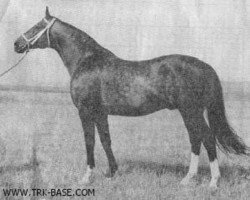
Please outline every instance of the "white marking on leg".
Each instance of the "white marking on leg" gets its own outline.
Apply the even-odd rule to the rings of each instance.
[[[220,173],[218,161],[216,158],[213,162],[210,162],[211,178],[212,176],[209,186],[211,188],[217,188],[217,183],[220,177]]]
[[[199,155],[195,155],[192,151],[191,153],[191,158],[189,170],[186,176],[182,179],[181,184],[183,185],[187,185],[193,177],[197,174],[198,170]]]
[[[192,151],[191,156],[191,158],[189,172],[187,173],[192,174],[197,174],[198,170],[199,155],[195,155]]]
[[[208,117],[208,113],[206,108],[203,113],[204,118],[208,126],[210,127]]]
[[[90,181],[91,176],[93,173],[93,169],[91,169],[89,165],[88,165],[85,173],[81,181],[81,184],[86,184],[90,183],[91,179]]]

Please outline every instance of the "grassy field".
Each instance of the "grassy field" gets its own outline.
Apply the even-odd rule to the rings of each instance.
[[[222,176],[219,189],[215,192],[211,192],[208,188],[210,173],[208,158],[203,147],[200,159],[199,173],[194,183],[187,187],[180,186],[179,182],[187,172],[189,163],[190,147],[187,131],[178,112],[165,110],[144,117],[132,118],[113,116],[109,117],[111,135],[112,139],[113,150],[119,165],[119,171],[115,177],[110,180],[106,179],[103,174],[107,167],[107,160],[96,133],[96,142],[95,155],[96,161],[95,180],[90,186],[83,186],[79,183],[86,167],[86,155],[83,134],[77,110],[72,104],[69,93],[47,93],[0,91],[0,98],[0,157],[0,179],[1,199],[107,199],[208,199],[250,199],[250,158],[233,156],[227,157],[219,151],[219,159]],[[95,188],[95,197],[72,198],[68,197],[15,197],[3,197],[2,188]],[[229,120],[237,132],[246,142],[250,147],[250,98],[240,98],[226,99],[226,106]]]

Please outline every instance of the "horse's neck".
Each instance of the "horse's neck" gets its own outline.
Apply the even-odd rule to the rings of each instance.
[[[104,51],[102,52],[108,51],[99,45],[90,37],[85,33],[79,30],[72,26],[62,22],[58,22],[57,27],[51,32],[52,44],[52,48],[54,48],[59,54],[64,64],[67,68],[70,75],[71,77],[78,67],[80,67],[81,63],[89,57],[95,55],[93,54],[97,54],[97,51]]]

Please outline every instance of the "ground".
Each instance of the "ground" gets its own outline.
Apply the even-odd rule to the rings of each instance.
[[[195,181],[188,187],[178,185],[187,172],[189,163],[190,145],[187,132],[178,111],[171,111],[165,110],[143,117],[127,117],[109,116],[113,150],[119,166],[119,170],[116,176],[110,180],[105,178],[103,174],[107,167],[107,160],[100,143],[98,135],[96,133],[96,146],[95,151],[96,165],[94,182],[87,186],[79,185],[86,167],[86,154],[82,129],[77,110],[72,104],[69,93],[44,93],[12,91],[0,91],[0,152],[1,156],[0,165],[0,199],[86,199],[189,199],[250,199],[250,158],[233,156],[228,157],[219,151],[219,162],[222,175],[219,190],[211,192],[208,187],[210,175],[208,159],[204,147],[200,156],[199,173]],[[83,197],[18,197],[4,197],[2,188],[73,188],[95,188],[95,196]],[[226,107],[229,120],[231,124],[248,145],[250,145],[249,129],[250,113],[250,98],[226,98]]]

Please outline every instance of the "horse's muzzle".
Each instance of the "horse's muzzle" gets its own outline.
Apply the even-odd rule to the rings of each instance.
[[[14,51],[18,53],[24,53],[25,52],[27,48],[27,44],[24,42],[22,42],[18,40],[14,42]]]

